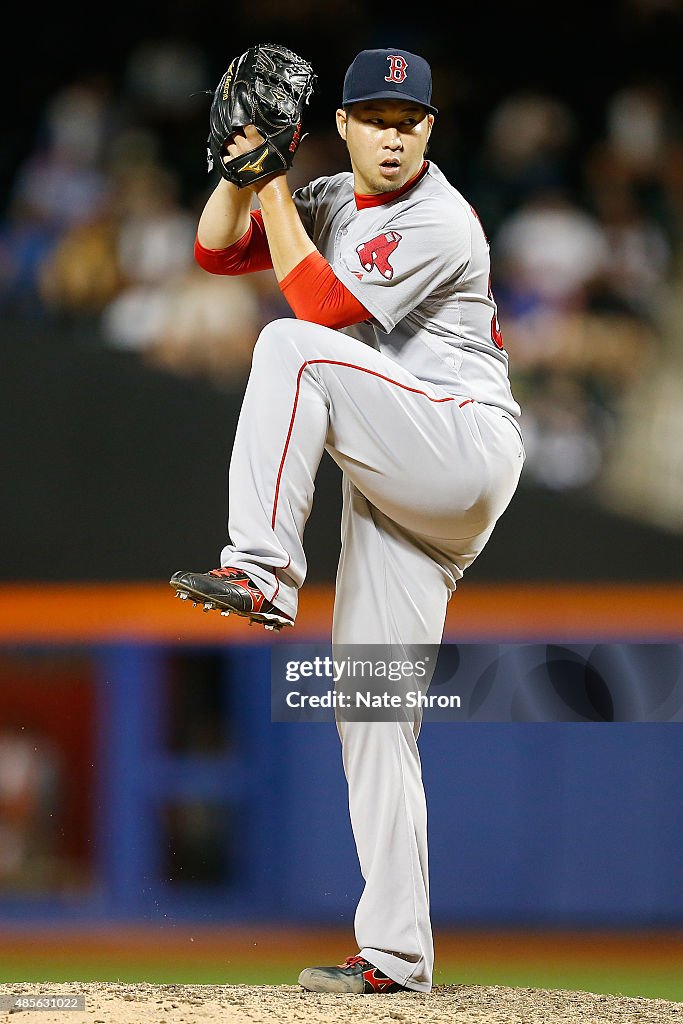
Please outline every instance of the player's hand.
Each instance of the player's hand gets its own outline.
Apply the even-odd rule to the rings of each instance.
[[[265,140],[263,136],[253,124],[245,126],[243,129],[239,129],[232,135],[228,139],[224,147],[225,154],[232,159],[245,155],[258,148]]]
[[[224,146],[226,157],[233,159],[240,157],[248,157],[249,153],[258,149],[265,141],[264,137],[254,125],[250,124],[232,134]],[[259,178],[245,187],[258,194],[260,190],[275,178],[286,174],[286,170],[284,169],[265,177]]]

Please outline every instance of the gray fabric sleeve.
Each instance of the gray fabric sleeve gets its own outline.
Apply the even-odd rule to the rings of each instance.
[[[321,177],[294,191],[292,197],[301,219],[310,238],[315,241],[316,217],[319,209],[324,199],[330,181],[330,177]]]
[[[292,197],[307,234],[312,238],[314,229],[316,201],[314,190],[315,181],[307,185],[298,189],[294,192]]]

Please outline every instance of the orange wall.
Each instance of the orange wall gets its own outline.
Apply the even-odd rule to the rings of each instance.
[[[445,636],[449,642],[481,640],[510,641],[549,637],[558,634],[628,641],[675,641],[683,637],[683,585],[564,584],[548,585],[462,585],[449,604]],[[0,586],[0,643],[42,642],[75,643],[125,639],[172,643],[237,641],[241,643],[287,640],[295,636],[287,631],[265,635],[261,629],[250,629],[246,620],[232,617],[229,621],[215,613],[205,613],[177,600],[166,581],[129,584],[12,584]],[[330,587],[313,585],[302,588],[295,639],[329,635],[334,595]]]

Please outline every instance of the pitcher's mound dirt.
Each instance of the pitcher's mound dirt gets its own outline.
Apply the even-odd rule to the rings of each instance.
[[[315,1024],[371,1024],[375,1022],[417,1024],[601,1024],[683,1024],[683,1003],[654,999],[613,996],[573,991],[463,985],[438,986],[428,995],[417,993],[359,996],[304,993],[298,986],[198,985],[160,985],[107,983],[27,984],[0,985],[0,996],[84,994],[86,1011],[60,1011],[42,1010],[32,1018],[34,1024],[289,1024],[300,1021]],[[17,1011],[7,1011],[4,998],[0,1020],[15,1024]]]

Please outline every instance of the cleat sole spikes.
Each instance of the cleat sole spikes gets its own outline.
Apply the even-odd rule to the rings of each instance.
[[[280,632],[284,626],[293,626],[292,620],[281,618],[270,612],[256,613],[232,607],[227,607],[221,603],[219,599],[210,600],[204,595],[190,587],[186,590],[180,589],[178,584],[171,580],[175,590],[175,596],[183,601],[191,600],[194,608],[201,604],[203,612],[214,610],[219,611],[223,617],[227,617],[234,613],[239,617],[246,618],[249,626],[256,624],[262,626],[269,631]]]

